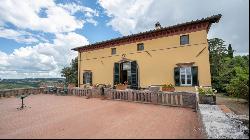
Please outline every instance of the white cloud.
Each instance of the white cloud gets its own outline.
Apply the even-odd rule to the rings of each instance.
[[[219,0],[221,1],[213,0],[206,1],[194,0],[147,0],[149,1],[141,0],[99,0],[99,4],[104,8],[107,15],[112,18],[108,23],[113,29],[120,32],[121,34],[126,35],[133,33],[136,33],[152,29],[154,28],[154,24],[158,21],[160,22],[162,26],[168,26],[180,23],[198,19],[216,14],[222,14],[223,16],[221,20],[217,25],[213,25],[209,33],[209,38],[215,37],[219,37],[223,39],[228,43],[231,43],[233,47],[237,52],[242,53],[249,51],[249,10],[249,0]]]
[[[97,26],[98,22],[92,18],[89,18],[85,20],[90,23],[91,23],[95,26]]]
[[[14,40],[19,43],[24,43],[28,44],[35,43],[42,41],[45,42],[49,42],[46,39],[38,35],[34,35],[28,32],[24,31],[15,30],[11,29],[7,29],[0,26],[0,37],[8,39],[10,39]]]
[[[81,12],[87,15],[84,16],[90,17],[99,16],[99,12],[96,10],[91,9],[91,8],[76,4],[77,3],[70,3],[66,4],[59,4],[60,7],[62,7],[67,10],[72,14],[75,14],[77,12]]]
[[[76,4],[77,3],[70,3],[66,4],[59,4],[59,6],[67,10],[72,14],[70,15],[73,15],[78,12],[83,13],[81,14],[85,15],[86,19],[87,22],[91,23],[96,26],[97,25],[97,21],[93,19],[95,18],[93,17],[97,17],[99,16],[99,12],[96,10],[91,9],[91,8]]]
[[[73,3],[59,4],[52,0],[22,0],[24,1],[16,0],[0,0],[0,37],[14,40],[19,43],[25,43],[29,45],[16,49],[10,54],[0,51],[0,78],[16,78],[39,77],[59,77],[61,76],[60,72],[63,67],[68,66],[72,59],[77,56],[77,52],[71,50],[72,48],[84,45],[89,44],[88,40],[82,35],[75,33],[75,29],[82,29],[85,22],[88,22],[97,25],[97,21],[93,19],[100,15],[97,11],[82,5],[77,5]],[[76,12],[80,12],[86,18],[81,20],[81,16],[75,16]],[[31,42],[34,45],[30,45]]]
[[[35,0],[37,1],[31,0],[1,0],[0,9],[0,23],[11,23],[17,27],[23,29],[27,29],[46,32],[55,33],[66,32],[70,32],[83,27],[84,22],[85,21],[76,19],[76,17],[72,16],[70,12],[63,8],[59,6],[52,0]],[[44,9],[46,14],[46,18],[39,15],[39,12],[43,9]]]
[[[146,14],[146,12],[150,6],[153,1],[151,0],[146,0],[148,1],[142,0],[110,0],[108,1],[104,0],[100,0],[99,2],[101,6],[105,9],[108,16],[113,17],[111,21],[107,24],[110,25],[111,25],[115,31],[118,31],[124,35],[126,35],[137,32],[139,31],[136,28],[137,23],[139,18],[148,18]]]
[[[34,46],[22,47],[14,50],[14,52],[10,54],[5,53],[0,51],[0,78],[18,78],[39,77],[43,76],[48,77],[60,77],[60,70],[65,66],[69,65],[70,61],[77,56],[77,52],[72,51],[71,48],[78,46],[85,45],[89,43],[85,37],[80,35],[72,32],[65,34],[57,34],[55,40],[54,38],[53,43],[41,43]]]

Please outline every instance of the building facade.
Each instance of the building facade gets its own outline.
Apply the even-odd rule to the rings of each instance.
[[[115,84],[127,82],[130,88],[136,89],[141,88],[146,88],[149,86],[160,86],[164,84],[174,84],[177,91],[193,91],[195,90],[194,86],[200,85],[201,86],[211,86],[211,79],[209,57],[209,52],[207,38],[208,31],[213,23],[218,23],[222,15],[215,15],[213,16],[194,21],[184,23],[162,28],[158,22],[155,29],[145,32],[122,37],[92,44],[75,48],[73,50],[78,51],[78,84],[81,88],[85,84],[106,84],[115,85]]]

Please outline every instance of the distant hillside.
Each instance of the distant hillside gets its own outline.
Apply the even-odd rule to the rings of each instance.
[[[40,87],[41,82],[42,83],[64,83],[65,81],[65,79],[63,78],[28,78],[24,79],[2,79],[0,82],[0,90],[6,89],[23,88],[30,88],[35,87],[33,88]]]

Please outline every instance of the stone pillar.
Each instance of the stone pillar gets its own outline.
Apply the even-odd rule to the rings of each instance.
[[[173,105],[174,103],[174,99],[173,94],[169,94],[172,95],[170,97],[171,99],[170,104]]]
[[[158,98],[158,94],[160,93],[156,92],[152,94],[152,98],[151,99],[153,104],[157,104],[158,102],[157,103]]]
[[[128,101],[133,101],[133,95],[132,90],[129,90],[128,93]]]
[[[180,94],[180,105],[183,106],[183,103],[182,94]]]
[[[179,105],[178,96],[179,95],[175,95],[175,105]]]
[[[105,99],[111,99],[111,94],[110,96],[111,92],[110,94],[111,90],[112,89],[106,88],[104,88],[104,95]]]
[[[40,92],[41,94],[45,94],[45,91],[44,93],[45,88],[43,86],[41,89],[40,87]]]

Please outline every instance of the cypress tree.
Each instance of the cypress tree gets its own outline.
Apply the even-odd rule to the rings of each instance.
[[[233,58],[233,54],[234,50],[232,48],[231,44],[229,44],[228,49],[228,57]]]

